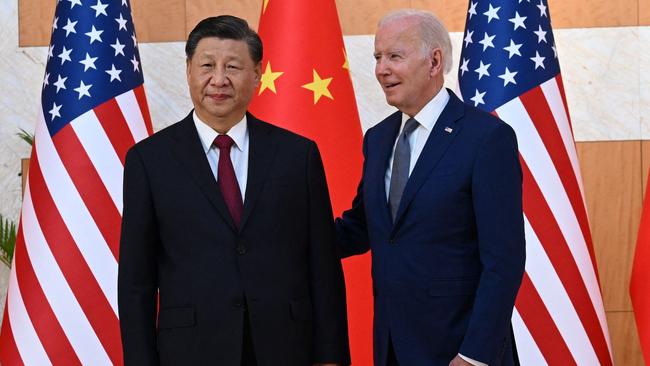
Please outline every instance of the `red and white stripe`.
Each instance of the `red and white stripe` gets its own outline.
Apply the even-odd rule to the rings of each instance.
[[[497,108],[495,112],[500,118],[512,126],[517,135],[524,178],[523,193],[527,255],[526,270],[512,319],[521,365],[599,365],[611,365],[613,361],[606,320],[596,269],[577,156],[563,89],[561,76],[552,79]]]
[[[122,364],[122,353],[119,329],[117,298],[118,248],[122,205],[122,178],[126,151],[135,143],[153,132],[142,85],[82,114],[51,137],[42,114],[37,125],[8,292],[1,344],[8,346],[0,352],[0,364],[5,365],[79,364],[100,365]]]

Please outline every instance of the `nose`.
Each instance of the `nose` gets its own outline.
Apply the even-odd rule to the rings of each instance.
[[[388,62],[386,62],[384,57],[381,57],[376,60],[375,70],[375,74],[377,77],[382,76],[388,75],[390,72]]]
[[[230,80],[224,68],[220,67],[216,67],[210,76],[210,84],[217,87],[221,87],[225,86],[230,85]]]

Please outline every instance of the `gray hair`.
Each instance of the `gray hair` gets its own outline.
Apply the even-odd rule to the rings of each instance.
[[[436,16],[429,12],[415,9],[400,9],[389,13],[382,18],[378,24],[378,28],[386,24],[395,21],[409,18],[416,19],[420,30],[423,50],[428,53],[431,49],[440,48],[442,52],[443,64],[443,70],[445,74],[452,70],[452,48],[449,33],[444,25]]]

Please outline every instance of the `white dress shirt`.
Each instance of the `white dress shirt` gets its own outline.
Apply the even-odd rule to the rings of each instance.
[[[418,127],[412,132],[408,138],[411,155],[409,170],[409,176],[411,174],[435,124],[446,106],[450,98],[449,92],[444,88],[443,88],[413,117],[418,123]],[[398,139],[396,137],[385,176],[385,188],[387,202],[389,196],[392,167],[396,145]],[[487,364],[480,362],[459,354],[462,359],[471,364],[477,366],[488,366]],[[406,121],[412,117],[402,113],[402,122],[398,134],[398,136],[403,132]]]
[[[226,134],[233,139],[234,143],[230,152],[230,156],[242,197],[242,202],[244,202],[247,183],[249,148],[249,138],[246,114],[243,119],[233,126]],[[216,180],[218,176],[218,164],[220,152],[218,148],[212,145],[214,140],[219,134],[199,118],[196,112],[193,112],[193,119],[202,144],[203,149],[206,154],[210,167]]]

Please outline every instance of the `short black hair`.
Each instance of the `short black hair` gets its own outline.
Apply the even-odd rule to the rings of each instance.
[[[229,15],[222,15],[215,17],[211,17],[204,19],[197,24],[193,30],[189,33],[185,48],[186,58],[191,59],[200,40],[209,37],[216,37],[222,39],[228,39],[245,41],[248,47],[251,58],[255,64],[259,63],[262,59],[263,55],[263,47],[262,42],[259,36],[248,24],[244,19]]]

